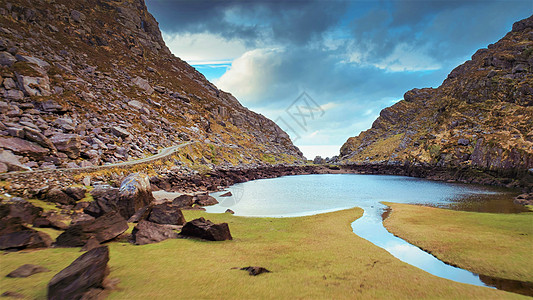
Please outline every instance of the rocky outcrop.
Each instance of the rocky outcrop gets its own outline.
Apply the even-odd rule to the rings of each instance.
[[[203,149],[193,159],[215,165],[220,164],[230,165],[256,163],[302,161],[303,157],[284,132],[272,121],[243,107],[232,95],[219,90],[191,66],[170,53],[163,40],[157,22],[148,11],[143,0],[125,1],[52,2],[27,0],[0,2],[0,66],[2,70],[0,81],[0,149],[8,150],[20,157],[21,164],[37,169],[74,168],[84,166],[96,166],[143,157],[149,153],[154,154],[160,149],[191,140],[201,141]],[[220,149],[219,153],[213,152],[211,146]],[[178,157],[183,161],[191,161],[184,157]]]
[[[48,288],[47,299],[51,300],[70,299],[98,299],[87,295],[94,295],[94,290],[102,291],[104,287],[104,280],[109,273],[107,264],[109,260],[109,250],[107,246],[101,246],[85,253],[79,257],[66,268],[55,275],[48,284]]]
[[[533,167],[533,83],[533,16],[515,23],[513,30],[498,42],[476,52],[470,60],[454,69],[439,88],[414,89],[405,93],[404,99],[382,111],[369,130],[349,139],[341,148],[341,162],[348,164],[383,164],[394,165],[417,164],[429,167],[467,167],[494,170],[528,169]]]
[[[181,236],[192,237],[213,241],[233,240],[227,223],[214,224],[214,223],[201,217],[188,222],[184,225],[180,234]]]

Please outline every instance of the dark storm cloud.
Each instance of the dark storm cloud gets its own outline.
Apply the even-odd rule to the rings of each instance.
[[[161,0],[147,0],[147,5],[149,9],[157,18],[163,31],[179,33],[202,33],[206,32],[220,35],[228,39],[236,38],[244,40],[248,44],[253,44],[260,39],[271,38],[276,41],[304,44],[318,36],[329,28],[335,25],[347,6],[347,2],[343,0],[335,1],[249,1],[181,0],[177,1]]]
[[[533,0],[485,1],[438,1],[402,1],[382,2],[364,16],[354,18],[351,23],[354,41],[360,50],[364,51],[369,60],[374,62],[390,55],[401,44],[407,44],[414,49],[425,49],[431,57],[438,61],[453,59],[459,56],[463,56],[474,48],[486,47],[487,41],[495,41],[511,28],[513,22],[526,17],[533,11]]]

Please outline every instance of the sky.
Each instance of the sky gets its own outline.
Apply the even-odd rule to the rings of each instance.
[[[402,99],[405,92],[413,88],[438,87],[450,71],[470,58],[475,51],[497,41],[510,31],[514,22],[530,16],[533,11],[533,0],[464,0],[460,1],[418,0],[394,1],[364,0],[354,1],[332,0],[255,1],[233,0],[146,0],[147,7],[159,23],[165,42],[174,55],[186,61],[203,74],[220,89],[232,93],[244,106],[273,120],[286,131],[308,159],[338,155],[340,147],[350,137],[370,128],[380,111]]]

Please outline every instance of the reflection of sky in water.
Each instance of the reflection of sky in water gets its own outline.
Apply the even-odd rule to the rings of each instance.
[[[443,183],[408,177],[379,175],[337,174],[328,174],[324,175],[306,175],[257,180],[234,185],[228,189],[233,195],[229,197],[219,197],[226,192],[212,193],[221,204],[205,208],[212,213],[220,213],[229,208],[235,211],[235,215],[246,216],[288,217],[311,215],[359,206],[365,210],[364,216],[352,224],[355,233],[384,249],[399,259],[437,276],[461,282],[484,286],[477,276],[467,271],[447,265],[427,253],[392,235],[383,227],[381,216],[385,207],[380,201],[401,203],[422,204],[438,206],[453,205],[459,200],[471,198],[483,205],[483,199],[502,196],[497,190],[479,186]]]

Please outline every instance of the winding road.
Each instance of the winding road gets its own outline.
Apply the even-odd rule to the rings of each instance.
[[[115,163],[98,166],[93,166],[74,168],[45,169],[22,171],[10,172],[1,174],[0,178],[4,177],[8,177],[11,175],[25,174],[32,173],[56,172],[69,171],[79,171],[90,170],[92,171],[97,170],[117,167],[130,166],[143,163],[147,163],[153,161],[167,157],[175,153],[181,148],[192,144],[196,142],[187,142],[182,144],[160,149],[157,154],[147,157],[139,159],[122,162]]]

